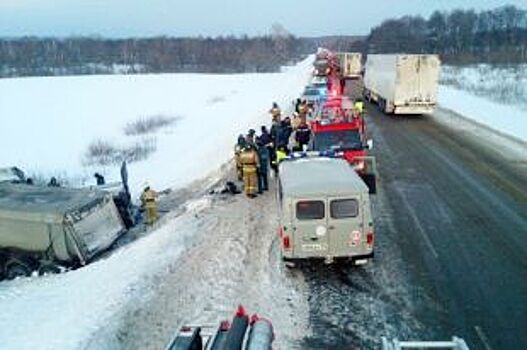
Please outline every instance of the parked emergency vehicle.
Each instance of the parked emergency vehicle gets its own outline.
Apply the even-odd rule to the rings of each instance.
[[[353,105],[351,100],[341,96],[329,100],[317,111],[317,115],[315,119],[311,121],[312,138],[309,149],[313,151],[330,151],[340,155],[352,166],[367,185],[371,193],[376,193],[376,170],[374,157],[369,156],[368,151],[373,145],[372,140],[366,140],[366,125],[362,115],[353,112]]]
[[[353,169],[342,158],[320,157],[318,152],[298,154],[299,158],[295,159],[295,154],[281,163],[279,169],[279,179],[277,189],[277,200],[279,207],[279,224],[278,233],[280,238],[283,259],[293,263],[305,260],[322,259],[327,263],[342,259],[349,260],[354,264],[363,264],[373,257],[374,233],[368,188]]]

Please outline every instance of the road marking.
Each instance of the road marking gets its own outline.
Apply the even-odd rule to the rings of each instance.
[[[486,350],[492,350],[491,345],[490,347],[489,341],[487,337],[483,331],[481,327],[476,325],[474,328],[479,338],[483,344]]]
[[[426,232],[422,226],[415,212],[411,206],[410,205],[403,191],[399,189],[398,191],[404,203],[407,208],[410,215],[415,223],[418,230],[422,236],[426,244],[431,251],[434,257],[434,258],[438,259],[438,254]]]

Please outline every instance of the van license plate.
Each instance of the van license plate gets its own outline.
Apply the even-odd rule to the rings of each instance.
[[[327,250],[327,245],[323,244],[302,244],[302,250],[305,251],[322,251]]]

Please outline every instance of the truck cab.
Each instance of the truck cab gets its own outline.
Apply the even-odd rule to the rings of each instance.
[[[278,234],[280,238],[283,258],[287,261],[320,260],[330,263],[339,260],[347,260],[357,265],[366,263],[373,256],[374,230],[368,188],[361,179],[345,160],[340,158],[316,157],[307,156],[302,158],[284,161],[280,164],[279,175],[279,183],[277,190],[277,200],[279,207],[279,223]]]

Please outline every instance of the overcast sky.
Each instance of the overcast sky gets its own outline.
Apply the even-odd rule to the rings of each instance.
[[[504,0],[330,0],[163,0],[0,0],[0,36],[16,36],[27,35],[50,36],[93,35],[112,37],[149,36],[161,35],[176,36],[212,36],[232,34],[236,35],[247,34],[251,35],[266,34],[273,23],[280,23],[296,36],[314,36],[334,34],[367,34],[370,28],[380,23],[383,19],[408,14],[419,14],[427,16],[435,10],[449,10],[455,8],[489,9],[503,5]],[[523,8],[527,6],[527,0],[510,0],[506,2]]]

